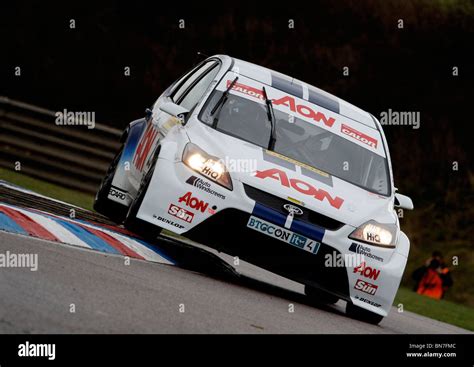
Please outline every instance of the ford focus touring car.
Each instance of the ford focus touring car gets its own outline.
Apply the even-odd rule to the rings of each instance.
[[[303,284],[308,297],[320,302],[333,303],[340,299],[347,301],[347,314],[377,324],[389,312],[405,268],[409,251],[409,239],[400,229],[396,208],[413,209],[412,199],[396,193],[387,143],[379,121],[372,115],[320,89],[272,70],[227,56],[217,55],[202,62],[170,86],[146,112],[144,118],[131,122],[123,133],[122,147],[114,159],[97,193],[94,206],[96,210],[152,241],[165,229],[242,259]]]

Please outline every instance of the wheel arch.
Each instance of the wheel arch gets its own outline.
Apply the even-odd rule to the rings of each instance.
[[[123,151],[112,181],[112,186],[113,186],[121,190],[125,193],[133,192],[133,188],[131,184],[127,167],[131,166],[133,157],[135,153],[140,138],[146,126],[146,118],[142,118],[133,121],[128,124],[121,136],[120,141],[123,145]]]
[[[407,258],[408,258],[409,253],[410,249],[410,241],[406,234],[404,232],[400,231],[399,239],[398,242],[396,250],[399,254]]]

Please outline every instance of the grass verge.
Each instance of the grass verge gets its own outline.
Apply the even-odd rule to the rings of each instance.
[[[404,310],[410,311],[424,316],[444,322],[464,328],[468,330],[474,331],[474,310],[470,307],[444,300],[437,300],[424,296],[419,295],[410,289],[401,286],[394,301],[395,306],[403,303]]]
[[[93,201],[94,199],[93,195],[83,193],[70,189],[65,188],[55,184],[50,183],[34,178],[25,175],[20,173],[2,168],[0,168],[0,179],[4,180],[24,188],[29,189],[43,195],[75,205],[90,210],[92,210]]]

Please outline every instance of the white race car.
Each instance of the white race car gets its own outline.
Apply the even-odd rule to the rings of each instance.
[[[146,112],[146,117],[129,124],[122,137],[123,146],[112,163],[96,196],[95,209],[145,237],[154,239],[163,228],[304,284],[306,295],[320,301],[334,304],[339,298],[347,301],[347,314],[377,324],[389,312],[404,271],[409,251],[409,239],[400,229],[396,208],[414,209],[411,199],[396,192],[387,143],[380,124],[374,116],[324,91],[272,70],[227,56],[217,55],[202,62],[168,88]]]

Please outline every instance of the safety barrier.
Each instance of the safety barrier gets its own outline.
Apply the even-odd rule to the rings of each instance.
[[[95,192],[108,166],[119,147],[120,130],[103,124],[95,123],[92,129],[84,125],[58,125],[56,112],[26,103],[0,96],[0,166],[67,187],[90,193]]]

